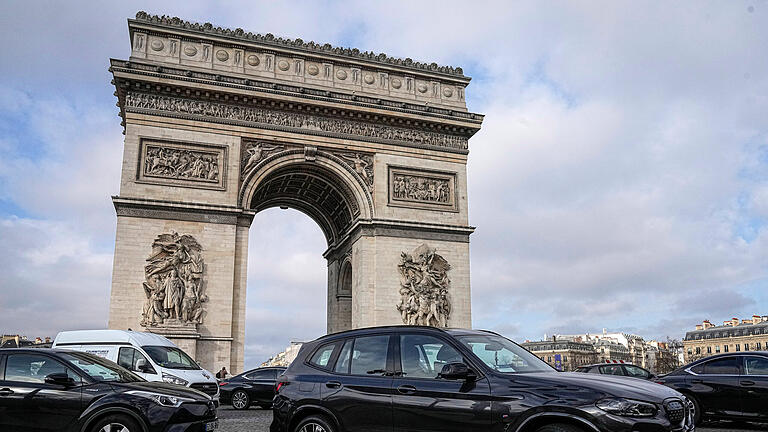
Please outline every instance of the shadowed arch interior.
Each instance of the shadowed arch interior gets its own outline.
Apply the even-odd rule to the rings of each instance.
[[[282,167],[269,174],[257,187],[251,198],[250,208],[256,212],[273,207],[289,207],[305,213],[318,223],[326,237],[329,246],[335,244],[350,227],[360,213],[358,206],[351,191],[338,176],[323,167],[307,163],[297,163]]]

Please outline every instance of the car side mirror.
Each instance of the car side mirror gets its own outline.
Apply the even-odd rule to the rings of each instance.
[[[439,375],[439,377],[450,380],[472,380],[477,377],[469,368],[465,363],[459,362],[455,362],[453,363],[449,363],[444,365]]]
[[[143,373],[148,373],[152,371],[152,367],[148,365],[146,359],[141,358],[137,360],[135,365],[136,369],[137,370]]]
[[[53,385],[59,385],[67,387],[74,386],[75,382],[73,378],[69,377],[67,373],[63,373],[54,373],[50,374],[45,377],[45,383]]]

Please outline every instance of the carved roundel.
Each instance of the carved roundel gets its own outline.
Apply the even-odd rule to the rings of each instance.
[[[156,51],[161,51],[164,47],[164,45],[162,41],[158,40],[153,40],[150,45],[153,50]]]
[[[375,80],[374,76],[370,74],[366,74],[364,77],[364,80],[366,84],[372,84],[376,81]]]
[[[428,87],[425,83],[422,83],[418,84],[417,88],[420,93],[426,93],[428,89]]]
[[[286,60],[280,60],[277,64],[278,68],[282,71],[286,71],[289,69],[290,65]]]
[[[346,71],[342,70],[338,70],[336,73],[336,77],[340,80],[344,80],[346,79],[348,75]]]
[[[442,92],[444,96],[449,98],[450,97],[453,95],[453,90],[449,87],[445,87]]]
[[[229,56],[228,52],[224,50],[218,50],[216,53],[216,57],[219,61],[223,62],[228,60]]]
[[[260,62],[259,57],[255,55],[252,54],[247,57],[247,63],[252,66],[258,66]]]
[[[192,57],[196,55],[198,50],[194,46],[188,45],[186,47],[185,45],[184,52],[186,56]]]
[[[309,65],[308,65],[306,69],[308,74],[314,76],[318,75],[319,71],[319,69],[317,65],[311,64]]]
[[[402,84],[402,82],[401,80],[397,78],[393,78],[391,81],[391,84],[393,88],[397,89],[401,88]]]

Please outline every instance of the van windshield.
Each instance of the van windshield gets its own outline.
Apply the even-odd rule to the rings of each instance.
[[[143,350],[147,353],[156,364],[162,367],[172,369],[181,369],[198,370],[201,368],[186,353],[177,347],[165,346],[142,346]]]
[[[513,342],[503,337],[491,334],[485,335],[476,335],[458,336],[457,339],[466,346],[481,360],[490,368],[503,373],[555,372],[555,370],[545,362]]]
[[[66,360],[96,381],[117,382],[123,383],[134,382],[142,382],[146,380],[111,361],[92,354],[80,352],[59,353]]]

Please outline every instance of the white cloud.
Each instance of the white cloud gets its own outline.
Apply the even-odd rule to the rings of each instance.
[[[479,226],[472,239],[474,325],[501,329],[517,337],[538,337],[557,328],[572,331],[617,327],[676,336],[702,318],[724,319],[736,314],[766,313],[768,238],[763,226],[768,215],[768,119],[768,58],[756,54],[768,46],[767,3],[734,1],[636,5],[633,1],[603,4],[577,2],[484,2],[469,8],[457,2],[386,2],[360,6],[354,2],[279,4],[152,3],[147,10],[254,31],[357,47],[415,59],[463,66],[475,79],[467,91],[471,109],[487,115],[482,131],[471,142],[469,166],[471,224]],[[37,233],[34,241],[0,239],[15,251],[0,257],[6,280],[28,285],[39,294],[84,290],[75,276],[52,282],[45,274],[72,274],[69,269],[108,277],[112,262],[107,258],[114,236],[114,214],[108,197],[117,191],[122,139],[105,64],[108,57],[126,57],[128,48],[124,19],[135,12],[132,4],[64,8],[53,2],[16,7],[2,23],[3,40],[23,40],[27,50],[17,51],[18,43],[3,44],[0,54],[15,61],[1,65],[0,113],[23,119],[19,132],[0,131],[0,197],[34,216],[43,227],[31,227],[14,218],[4,233]],[[309,218],[290,212],[273,211],[257,216],[250,240],[247,353],[253,363],[285,347],[291,338],[310,338],[324,331],[326,276],[323,234]],[[62,312],[48,308],[50,327],[67,325],[69,303],[61,303]],[[19,325],[38,329],[39,319],[16,314]],[[35,271],[34,262],[46,262],[45,271]],[[55,80],[48,72],[50,64],[57,64]]]

